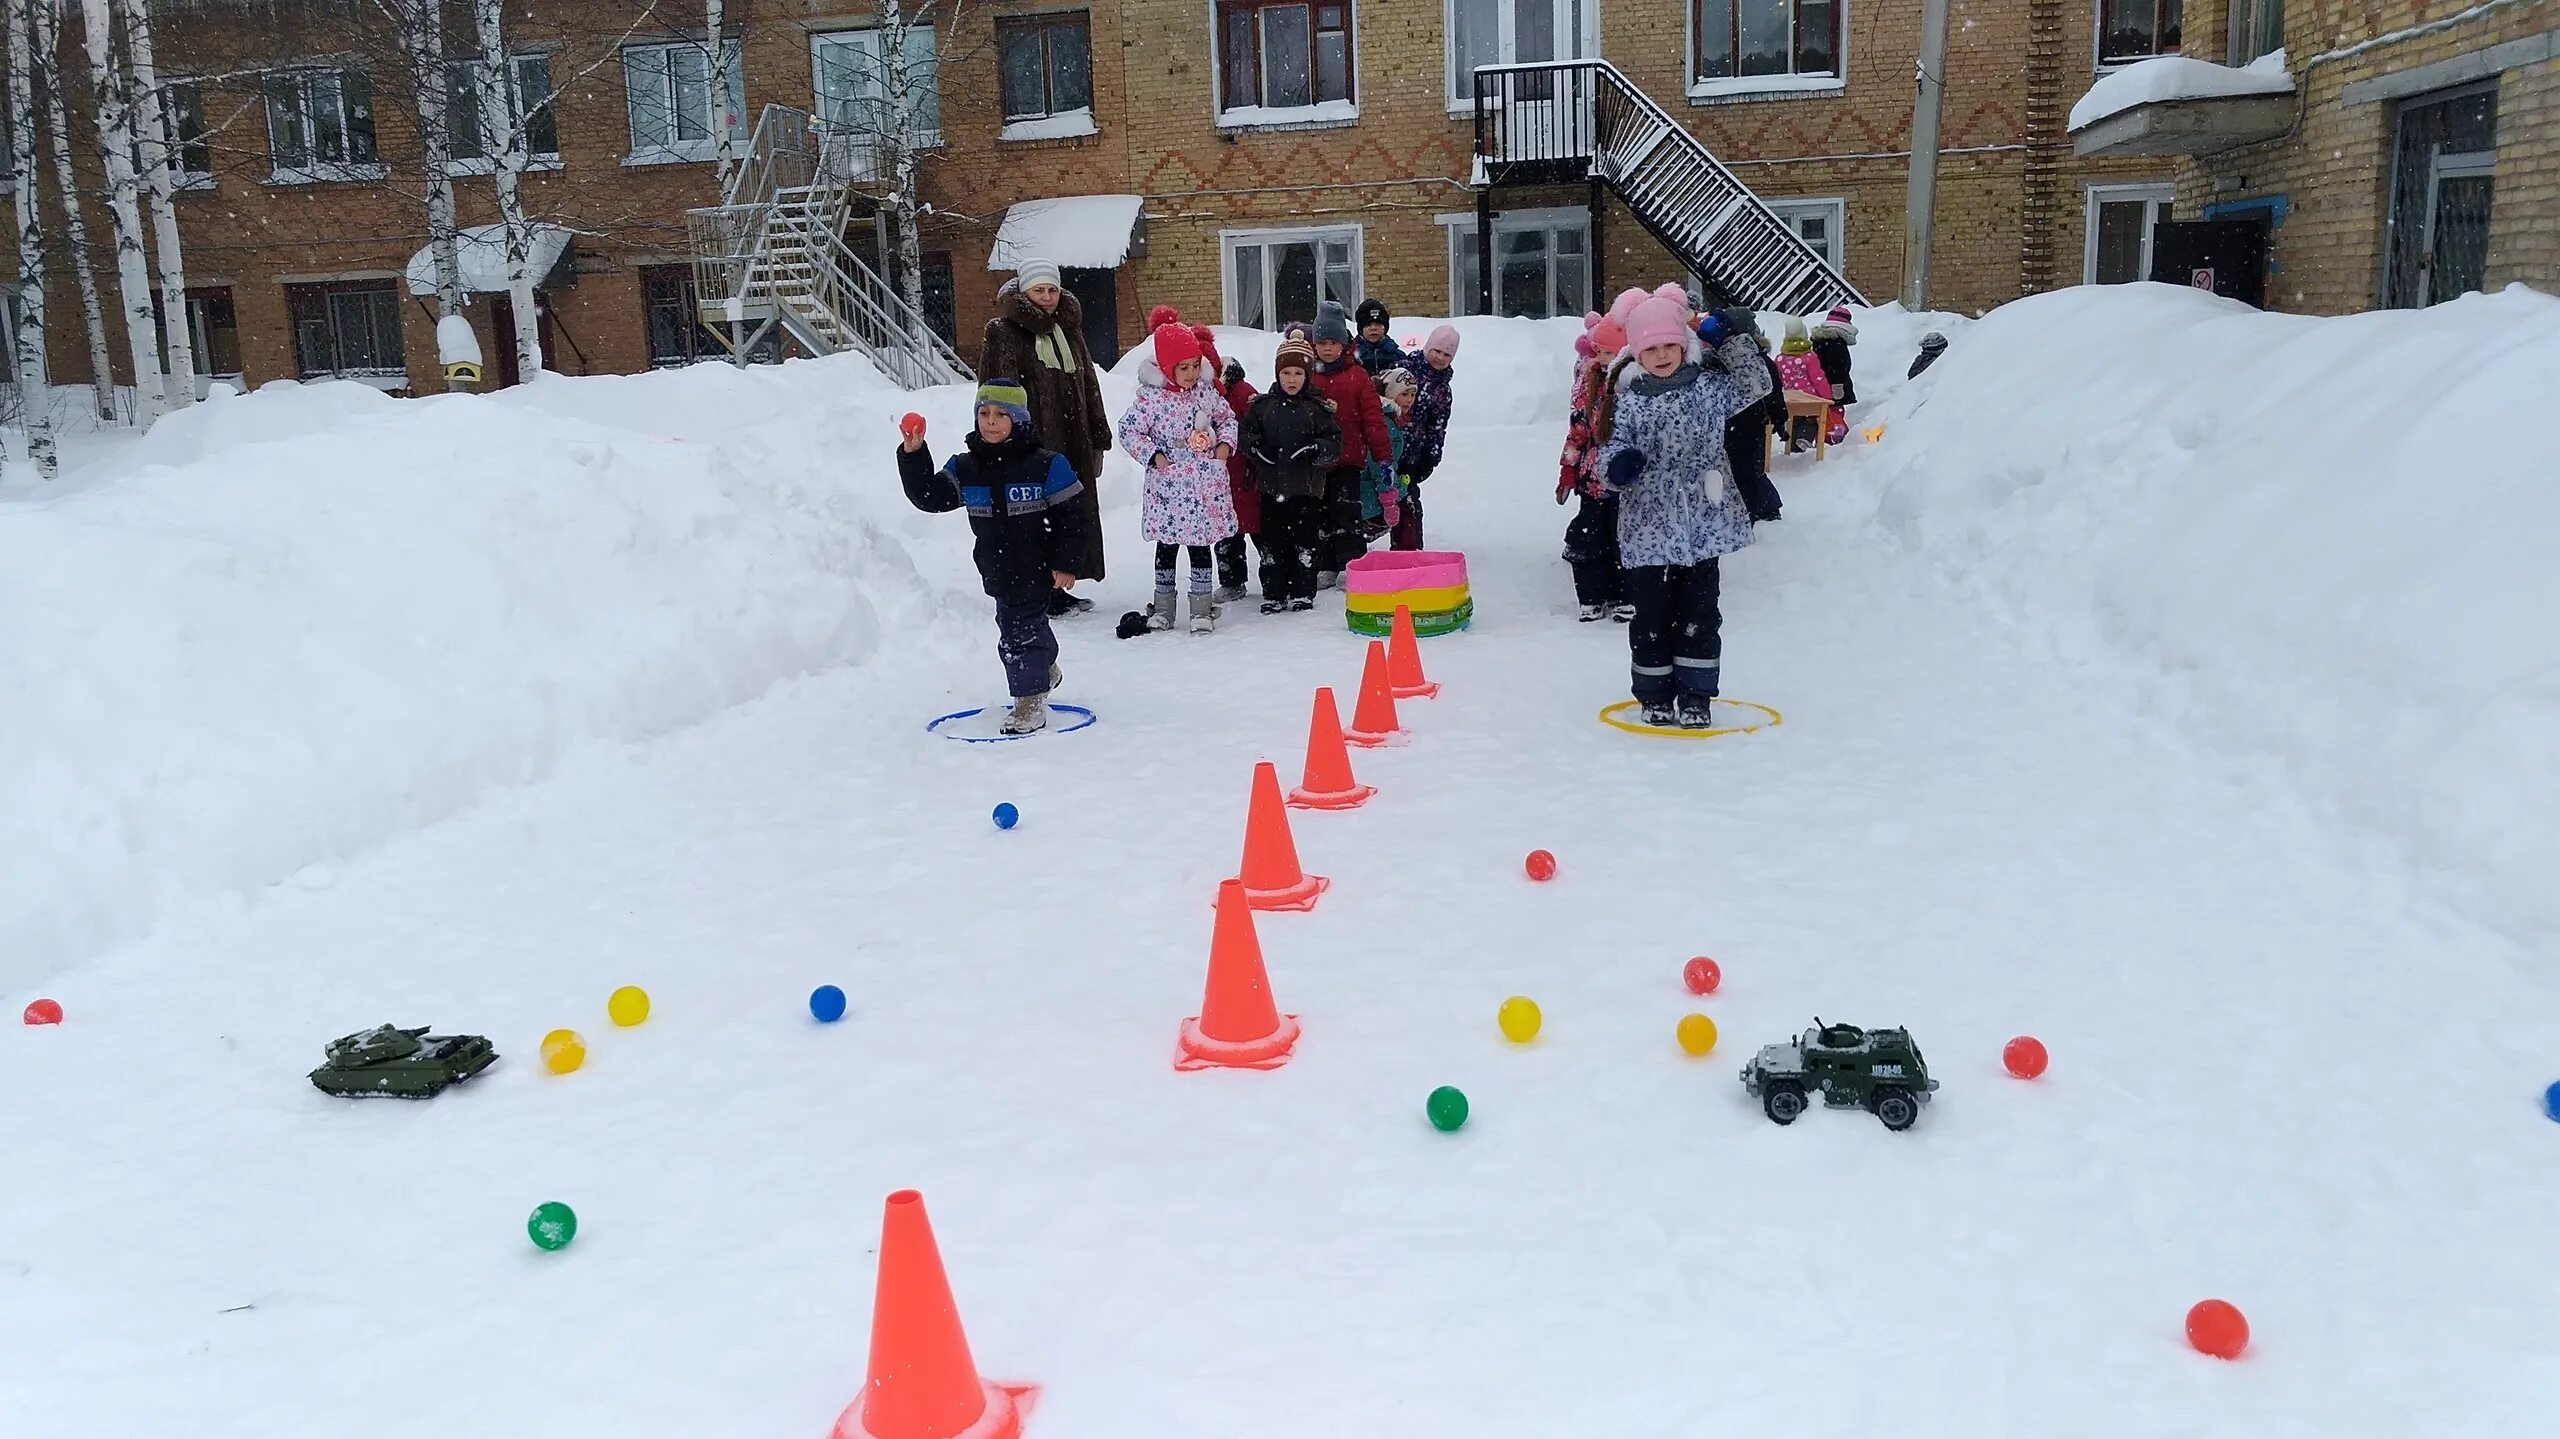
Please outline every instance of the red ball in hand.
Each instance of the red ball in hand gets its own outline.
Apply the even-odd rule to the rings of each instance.
[[[2195,1304],[2186,1315],[2186,1331],[2190,1344],[2201,1353],[2226,1360],[2237,1359],[2249,1343],[2249,1327],[2245,1318],[2235,1306],[2218,1299],[2208,1299]]]
[[[922,437],[926,430],[926,421],[920,413],[908,412],[899,420],[899,429],[903,438],[911,440]]]
[[[2045,1046],[2038,1040],[2029,1036],[2020,1036],[2007,1041],[2002,1054],[2004,1066],[2011,1075],[2023,1079],[2035,1079],[2045,1072],[2049,1057]]]
[[[1540,849],[1529,852],[1525,861],[1525,870],[1530,880],[1542,882],[1552,879],[1556,871],[1557,863],[1551,852]]]
[[[1692,957],[1683,968],[1683,978],[1685,985],[1693,994],[1703,995],[1713,992],[1720,984],[1721,973],[1717,962],[1705,956]]]

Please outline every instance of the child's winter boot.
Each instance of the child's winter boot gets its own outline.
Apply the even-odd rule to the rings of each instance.
[[[1178,604],[1175,591],[1168,588],[1156,591],[1149,605],[1147,626],[1150,631],[1169,631],[1175,623]]]
[[[1189,597],[1189,627],[1193,634],[1206,634],[1214,631],[1216,604],[1213,595],[1205,590],[1193,590]]]
[[[1659,728],[1679,727],[1680,722],[1679,713],[1673,700],[1665,699],[1656,701],[1643,701],[1642,706],[1643,723]]]
[[[1711,708],[1712,695],[1682,694],[1677,697],[1676,707],[1679,727],[1686,729],[1706,729],[1712,727]]]
[[[1047,695],[1042,693],[1017,697],[1007,718],[1000,727],[1000,733],[1010,736],[1027,735],[1045,729],[1047,722]]]
[[[1592,623],[1607,619],[1610,614],[1611,607],[1606,604],[1584,604],[1579,607],[1578,620],[1582,623]]]

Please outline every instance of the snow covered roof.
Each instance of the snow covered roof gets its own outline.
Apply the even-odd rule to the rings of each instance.
[[[2076,132],[2110,116],[2146,103],[2290,93],[2295,83],[2285,67],[2285,52],[2280,48],[2240,69],[2182,56],[2165,56],[2144,60],[2100,77],[2071,109],[2067,129]]]
[[[462,228],[456,234],[457,260],[463,287],[467,293],[503,292],[509,287],[503,225],[492,224]],[[571,243],[572,231],[558,225],[536,224],[529,227],[528,266],[538,288],[561,262]],[[408,290],[415,296],[426,297],[436,294],[432,246],[422,248],[410,257],[405,269]]]
[[[1063,267],[1117,269],[1127,257],[1142,202],[1138,195],[1104,194],[1025,201],[1009,207],[986,263],[990,271],[1011,271],[1023,259],[1044,258]]]

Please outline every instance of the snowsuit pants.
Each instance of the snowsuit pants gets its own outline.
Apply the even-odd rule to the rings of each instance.
[[[1718,561],[1711,559],[1688,566],[1629,566],[1623,571],[1627,593],[1636,610],[1629,634],[1633,697],[1647,704],[1668,702],[1677,694],[1712,697],[1718,693],[1721,646]]]
[[[1346,467],[1328,471],[1317,545],[1316,569],[1326,572],[1338,572],[1367,551],[1367,543],[1362,534],[1361,467]]]
[[[1730,469],[1737,491],[1754,521],[1776,520],[1780,515],[1782,502],[1780,494],[1767,472],[1765,434],[1762,421],[1756,416],[1750,416],[1748,425],[1739,420],[1728,426],[1725,444]]]
[[[1019,601],[1000,599],[996,602],[999,634],[998,653],[1006,673],[1010,695],[1016,698],[1048,692],[1050,671],[1061,653],[1050,622],[1047,597]]]
[[[1397,551],[1417,551],[1423,548],[1421,491],[1423,482],[1416,478],[1402,492],[1399,519],[1390,531],[1390,548]]]
[[[1572,570],[1577,600],[1582,605],[1614,605],[1627,598],[1617,543],[1617,501],[1614,495],[1594,497],[1586,492],[1580,496],[1578,511],[1566,531],[1564,556]]]
[[[1219,587],[1243,590],[1248,578],[1248,535],[1239,534],[1219,541],[1214,548]],[[1252,534],[1252,553],[1264,597],[1271,598],[1276,594],[1274,587],[1275,562],[1273,546],[1265,531]]]
[[[1266,558],[1265,595],[1267,599],[1312,599],[1315,593],[1319,545],[1324,541],[1321,528],[1329,508],[1326,497],[1274,497],[1266,495],[1263,507],[1263,525],[1259,540]]]

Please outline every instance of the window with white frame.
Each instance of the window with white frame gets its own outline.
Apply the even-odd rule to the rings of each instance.
[[[1092,103],[1089,16],[1085,11],[998,18],[995,23],[1004,118],[1008,124],[1091,112]]]
[[[190,79],[171,79],[162,81],[159,93],[171,143],[168,160],[173,184],[180,189],[211,188],[215,182],[211,170],[210,149],[205,118],[202,81]]]
[[[1597,53],[1596,16],[1597,0],[1444,0],[1449,104],[1452,109],[1471,107],[1474,95],[1472,75],[1478,66],[1536,63],[1588,57]]]
[[[2084,284],[2116,284],[2148,279],[2151,270],[2153,227],[2168,218],[2175,188],[2167,185],[2088,186],[2084,232]]]
[[[1693,96],[1770,89],[1835,88],[1844,82],[1845,0],[1690,0],[1690,92]]]
[[[1536,318],[1581,314],[1591,307],[1588,211],[1569,208],[1507,212],[1494,217],[1493,308],[1501,316]],[[1472,213],[1441,216],[1448,233],[1451,314],[1479,314],[1479,236]]]
[[[1836,270],[1842,268],[1844,252],[1843,235],[1845,203],[1841,198],[1801,200],[1771,200],[1766,202],[1770,210]]]
[[[303,69],[268,72],[264,82],[273,180],[280,183],[382,179],[386,173],[376,151],[371,89],[367,76],[359,70]]]
[[[890,77],[889,52],[881,30],[874,28],[818,33],[811,37],[815,92],[820,120],[876,142],[888,139],[894,131],[887,99]],[[938,74],[933,26],[918,23],[907,26],[903,45],[909,90],[907,138],[916,146],[940,146]]]
[[[707,41],[684,41],[624,46],[622,54],[631,138],[630,163],[702,162],[713,158],[717,126],[725,124],[733,140],[745,138],[743,86],[738,41],[722,40],[720,68],[726,77],[725,94],[715,94],[712,84],[712,51]]]
[[[1290,321],[1313,321],[1319,301],[1332,299],[1348,309],[1356,306],[1362,294],[1363,231],[1356,226],[1228,232],[1221,235],[1226,324],[1276,331]]]
[[[481,64],[476,60],[447,62],[446,125],[452,172],[477,174],[492,172],[500,145],[493,117],[483,116],[480,100]],[[555,169],[560,163],[557,123],[552,107],[550,60],[546,54],[532,53],[513,56],[508,70],[506,102],[512,115],[524,129],[524,143],[529,166]]]
[[[2234,66],[2243,66],[2272,52],[2284,44],[2284,0],[2231,0],[2228,29],[2228,62]]]
[[[2182,32],[2182,0],[2099,0],[2097,63],[2101,68],[2179,52]]]
[[[1261,111],[1304,111],[1333,106],[1344,119],[1353,118],[1356,99],[1352,4],[1345,0],[1216,0],[1219,55],[1219,105],[1222,116]]]

